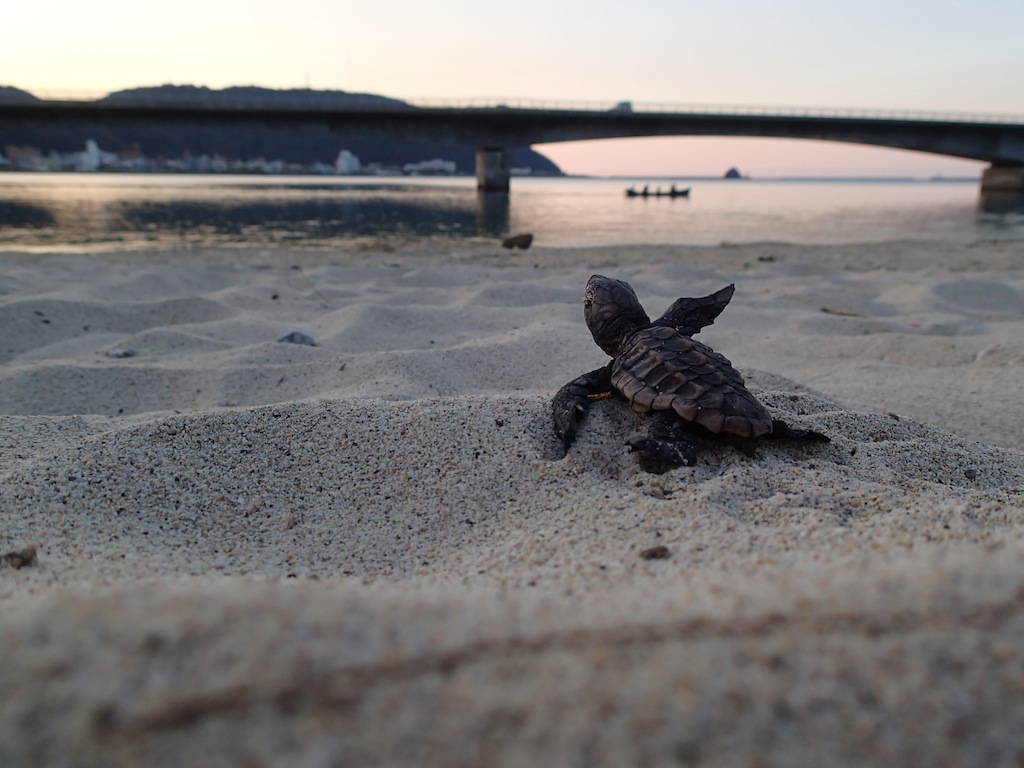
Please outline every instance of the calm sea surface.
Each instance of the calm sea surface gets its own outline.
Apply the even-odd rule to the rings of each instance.
[[[510,233],[533,232],[538,243],[557,247],[623,244],[707,244],[773,241],[800,243],[867,242],[898,239],[929,240],[1024,239],[1024,217],[1013,200],[1009,212],[983,212],[976,182],[787,181],[678,179],[640,179],[514,178],[509,195],[477,193],[473,179],[200,176],[0,173],[0,250],[59,250],[255,244],[328,245],[357,238],[420,237],[445,238],[492,238]],[[692,189],[689,198],[626,198],[626,187],[667,190],[671,184]]]

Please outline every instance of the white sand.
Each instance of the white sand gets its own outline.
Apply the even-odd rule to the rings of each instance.
[[[511,255],[490,243],[368,246],[352,253],[237,251],[69,257],[7,254],[0,264],[0,554],[37,543],[38,562],[25,568],[0,567],[0,766],[16,765],[710,765],[1001,764],[1024,755],[1024,405],[1019,380],[1024,349],[1024,244],[720,247],[526,251]],[[613,401],[597,403],[576,445],[563,459],[550,423],[548,400],[561,383],[605,361],[583,324],[578,296],[595,270],[629,280],[653,315],[680,295],[702,295],[735,281],[734,302],[701,337],[735,362],[764,403],[791,422],[828,432],[829,445],[768,444],[751,460],[726,447],[706,446],[697,467],[648,476],[623,444],[644,422]],[[318,347],[274,342],[292,329],[312,334]],[[667,560],[640,557],[655,545],[668,548]]]

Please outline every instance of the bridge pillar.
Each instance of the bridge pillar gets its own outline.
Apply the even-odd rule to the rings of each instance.
[[[979,210],[989,214],[1024,213],[1024,165],[1007,165],[997,166],[993,165],[983,170],[979,199]]]
[[[1024,193],[1024,165],[1016,165],[1000,166],[992,165],[982,171],[981,188],[982,193],[991,192],[1014,192],[1019,194]]]
[[[508,155],[504,147],[482,147],[477,149],[476,158],[476,167],[477,189],[488,191],[508,192],[510,187],[510,175]]]

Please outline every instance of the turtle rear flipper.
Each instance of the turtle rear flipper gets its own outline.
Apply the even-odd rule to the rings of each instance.
[[[826,435],[815,430],[794,428],[790,426],[784,421],[777,419],[773,419],[772,424],[772,431],[764,436],[765,438],[776,439],[793,439],[824,442],[830,442],[830,438]]]
[[[670,469],[682,466],[695,466],[697,459],[694,447],[688,440],[672,441],[648,436],[631,437],[627,442],[631,452],[641,452],[641,464],[644,470],[653,474],[662,474]]]
[[[672,411],[658,411],[652,415],[647,436],[637,436],[626,441],[631,451],[641,453],[641,464],[644,470],[651,473],[661,474],[670,469],[682,466],[694,466],[697,462],[696,448],[686,435],[687,427]]]

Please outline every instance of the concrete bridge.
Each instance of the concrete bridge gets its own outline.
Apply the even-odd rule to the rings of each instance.
[[[421,136],[474,144],[478,147],[476,166],[478,187],[485,190],[509,190],[507,148],[557,142],[629,137],[674,136],[737,136],[827,140],[912,150],[989,162],[982,178],[982,190],[1020,192],[1024,186],[1024,116],[953,113],[734,107],[691,105],[473,100],[457,102],[406,102],[352,99],[341,105],[327,93],[322,100],[307,92],[294,100],[287,91],[272,97],[233,101],[229,106],[218,100],[164,99],[126,103],[53,99],[0,104],[0,125],[50,122],[115,123],[151,121],[223,124],[254,122],[285,126],[310,124],[339,129]]]

